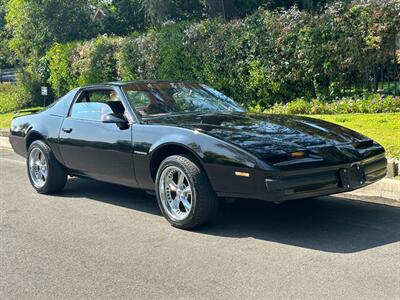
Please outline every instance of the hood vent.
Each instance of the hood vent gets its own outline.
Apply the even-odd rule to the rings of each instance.
[[[372,140],[366,140],[364,141],[353,143],[353,147],[355,147],[357,149],[363,149],[372,147],[374,143]]]

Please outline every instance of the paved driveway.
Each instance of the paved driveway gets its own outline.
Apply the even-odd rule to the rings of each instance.
[[[0,150],[0,298],[52,299],[57,298],[223,298],[251,298],[280,299],[284,298],[389,299],[400,298],[400,208],[361,203],[333,197],[293,202],[277,205],[254,201],[244,201],[222,205],[219,211],[219,220],[213,225],[192,232],[173,229],[160,215],[155,198],[139,191],[113,185],[72,178],[63,193],[55,196],[46,196],[35,193],[29,184],[25,171],[24,161],[10,152]]]

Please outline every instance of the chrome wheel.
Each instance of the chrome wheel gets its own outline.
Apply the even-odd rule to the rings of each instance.
[[[47,160],[43,152],[39,148],[35,148],[33,149],[32,149],[29,155],[29,169],[30,177],[33,183],[36,188],[42,188],[46,183],[46,182],[48,175],[48,165]]]
[[[164,169],[160,177],[159,186],[159,193],[160,199],[165,211],[172,219],[179,220],[184,220],[189,214],[192,208],[192,203],[193,195],[191,187],[189,181],[183,171],[179,167],[171,166]]]

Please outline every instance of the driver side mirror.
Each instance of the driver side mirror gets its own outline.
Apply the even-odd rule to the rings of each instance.
[[[109,114],[108,114],[103,117],[102,118],[102,122],[105,123],[111,123],[115,124],[121,129],[125,129],[129,127],[129,124],[127,120],[122,116],[119,114],[111,113]]]

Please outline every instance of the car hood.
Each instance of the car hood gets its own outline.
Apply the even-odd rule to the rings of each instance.
[[[235,145],[262,159],[302,150],[308,150],[335,162],[352,160],[360,158],[359,153],[356,149],[358,145],[367,142],[373,143],[370,139],[358,133],[346,128],[327,122],[311,118],[289,115],[274,115],[243,113],[235,114],[217,114],[179,115],[150,119],[148,122],[175,126],[199,131]]]

